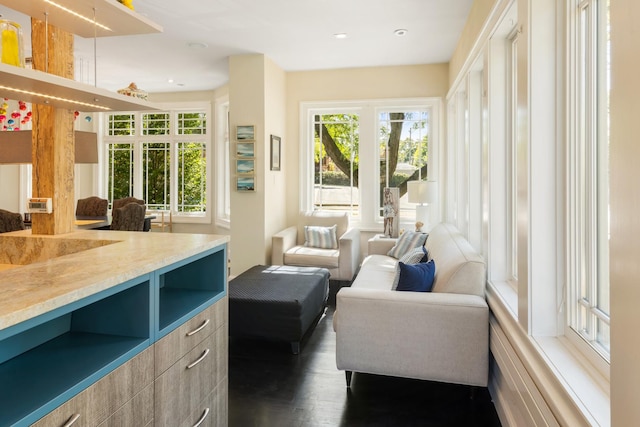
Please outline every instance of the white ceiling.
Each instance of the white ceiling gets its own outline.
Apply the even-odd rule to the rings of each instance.
[[[103,38],[95,40],[76,37],[76,80],[94,84],[94,63],[97,64],[97,86],[111,90],[122,88],[134,81],[140,89],[152,92],[171,92],[215,89],[228,81],[227,58],[232,55],[263,53],[286,71],[292,71],[448,62],[458,41],[473,0],[165,0],[133,0],[135,11],[164,27],[164,32],[157,34]],[[0,12],[4,19],[16,20],[29,29],[29,18],[0,5]],[[396,28],[409,30],[403,38],[393,34]],[[337,39],[332,36],[337,33],[347,33],[347,39]],[[195,43],[207,47],[189,47]]]

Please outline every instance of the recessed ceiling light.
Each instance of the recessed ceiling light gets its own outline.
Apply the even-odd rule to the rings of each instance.
[[[208,47],[209,46],[205,43],[201,42],[191,42],[187,43],[187,45],[189,48],[198,49],[203,49]]]
[[[337,39],[343,39],[347,38],[347,33],[335,33],[334,35],[333,33],[333,37]]]
[[[169,83],[173,83],[174,81],[175,80],[170,78],[166,81]]]
[[[399,37],[405,36],[408,32],[408,30],[406,29],[396,29],[394,32],[395,35]]]

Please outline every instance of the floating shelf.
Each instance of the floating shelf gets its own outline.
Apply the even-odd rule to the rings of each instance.
[[[11,99],[16,99],[37,104],[47,104],[55,107],[86,112],[127,111],[145,111],[159,109],[153,103],[140,99],[123,95],[55,75],[36,70],[9,65],[0,63],[0,97],[5,97]]]
[[[115,0],[51,0],[66,9],[88,18],[88,21],[78,17],[44,0],[0,0],[0,4],[27,15],[44,21],[46,13],[48,23],[61,29],[85,38],[145,34],[163,32],[162,27],[124,6]],[[96,22],[105,26],[108,30],[94,24],[93,19],[94,15],[94,8]]]

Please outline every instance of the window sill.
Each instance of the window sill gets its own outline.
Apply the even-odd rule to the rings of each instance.
[[[496,282],[488,285],[487,294],[492,313],[506,334],[508,339],[519,354],[521,361],[561,425],[576,425],[571,420],[580,420],[591,425],[610,426],[610,404],[609,383],[564,336],[550,337],[532,337],[525,332],[517,321],[517,293],[509,284]]]

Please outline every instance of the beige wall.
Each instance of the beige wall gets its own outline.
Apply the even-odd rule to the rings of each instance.
[[[285,173],[270,170],[270,134],[283,136],[286,118],[285,109],[285,74],[271,59],[259,54],[232,56],[229,61],[229,90],[231,138],[231,144],[235,144],[234,131],[238,125],[255,125],[256,192],[231,192],[231,210],[232,214],[230,251],[232,275],[239,274],[255,264],[270,264],[271,236],[282,228],[285,209],[284,194]],[[232,171],[235,169],[235,157],[231,158]],[[232,183],[236,175],[232,173]]]
[[[640,426],[640,406],[637,399],[640,394],[640,341],[637,334],[640,323],[640,287],[638,283],[640,275],[640,247],[637,236],[640,236],[640,223],[638,216],[640,201],[638,160],[640,156],[637,115],[640,110],[640,60],[638,56],[638,47],[640,15],[640,3],[636,0],[617,0],[611,2],[612,83],[611,98],[611,139],[610,143],[611,167],[610,203],[611,213],[610,264],[611,299],[611,409],[613,426]]]
[[[286,162],[287,186],[287,223],[294,224],[299,210],[299,184],[300,102],[357,100],[372,99],[427,97],[445,97],[449,86],[449,76],[448,64],[434,64],[432,65],[422,65],[345,69],[301,72],[291,72],[287,74],[287,137]]]
[[[264,172],[263,176],[265,189],[265,231],[264,240],[265,260],[266,264],[271,264],[271,236],[286,227],[286,208],[287,204],[286,191],[286,184],[291,178],[283,163],[288,157],[287,150],[290,144],[285,134],[287,118],[286,103],[286,73],[274,62],[267,58],[265,65],[265,138],[264,142],[265,152],[263,164]],[[279,136],[281,140],[281,171],[271,171],[271,158],[270,143],[271,135]]]
[[[466,60],[472,49],[474,44],[485,25],[488,17],[497,0],[475,0],[471,9],[466,23],[453,55],[449,63],[449,79],[452,85],[463,67]]]

